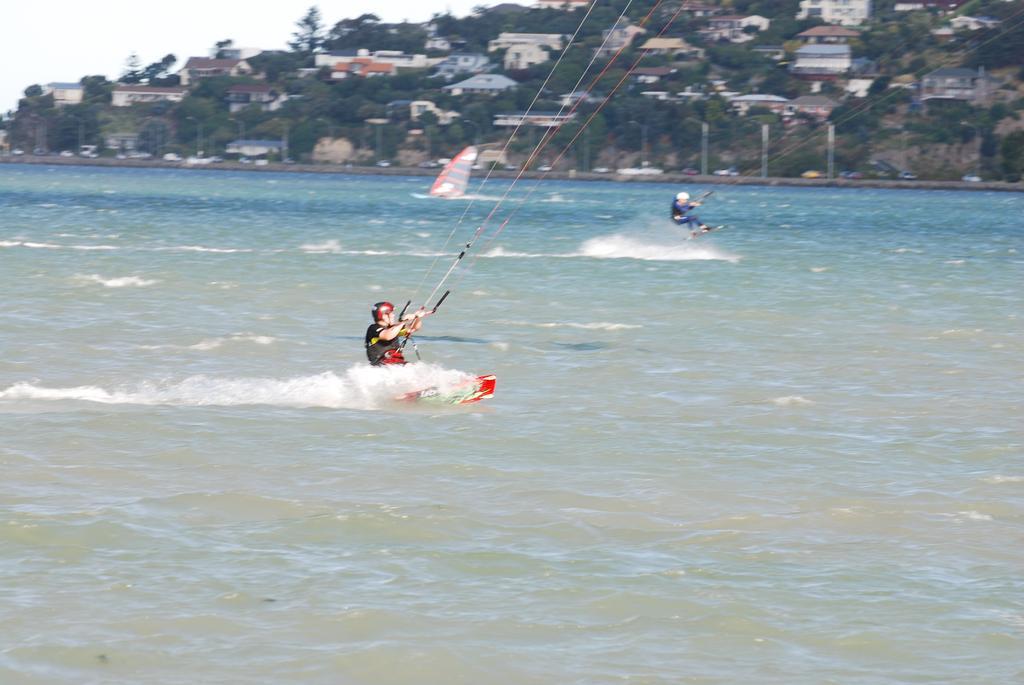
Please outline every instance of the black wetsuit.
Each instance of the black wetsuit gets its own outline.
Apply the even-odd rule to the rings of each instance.
[[[401,334],[390,341],[386,341],[379,338],[380,333],[387,327],[374,322],[368,327],[365,338],[365,348],[370,365],[397,364],[405,363],[400,348]]]

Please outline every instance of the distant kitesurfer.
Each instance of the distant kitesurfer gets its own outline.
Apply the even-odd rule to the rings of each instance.
[[[711,231],[713,229],[702,223],[696,215],[690,214],[694,209],[702,204],[700,201],[690,201],[690,195],[686,192],[679,192],[676,196],[672,204],[671,215],[672,220],[678,225],[683,226],[696,226],[696,228],[691,230],[691,237]]]
[[[384,301],[374,304],[371,312],[374,322],[368,327],[365,338],[365,347],[368,359],[371,365],[407,364],[402,353],[403,339],[418,331],[422,325],[422,318],[433,312],[422,307],[417,311],[398,320],[392,303]]]

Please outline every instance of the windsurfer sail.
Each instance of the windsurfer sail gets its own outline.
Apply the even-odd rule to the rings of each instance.
[[[438,176],[430,190],[430,195],[437,197],[452,198],[462,197],[465,193],[469,182],[472,166],[476,162],[478,154],[477,148],[471,145],[459,152],[444,168]]]

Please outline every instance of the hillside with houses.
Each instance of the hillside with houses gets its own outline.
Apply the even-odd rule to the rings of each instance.
[[[824,176],[1020,181],[1024,168],[1024,0],[804,0],[660,1],[589,3],[585,0],[539,0],[530,5],[505,3],[464,16],[436,15],[430,22],[387,24],[370,13],[329,23],[314,6],[295,22],[287,51],[242,47],[225,38],[200,56],[153,55],[151,64],[132,54],[119,76],[54,74],[70,80],[28,85],[17,109],[0,120],[0,154],[168,158],[202,165],[228,159],[431,168],[469,143],[483,145],[482,164],[601,172]],[[531,161],[530,152],[547,136],[551,142]]]

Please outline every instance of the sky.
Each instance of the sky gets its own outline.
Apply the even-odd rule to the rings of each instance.
[[[129,55],[137,54],[143,67],[173,53],[178,59],[174,69],[182,67],[189,56],[206,56],[217,41],[231,39],[236,47],[257,47],[265,49],[284,49],[296,28],[295,24],[314,5],[318,7],[325,26],[330,27],[338,21],[371,12],[385,21],[424,21],[434,14],[448,11],[457,16],[468,15],[474,6],[499,4],[500,0],[276,0],[264,3],[236,0],[177,0],[172,3],[151,3],[123,0],[16,0],[3,4],[0,43],[0,112],[13,111],[28,85],[56,82],[77,82],[85,75],[103,75],[114,81],[124,71]]]

